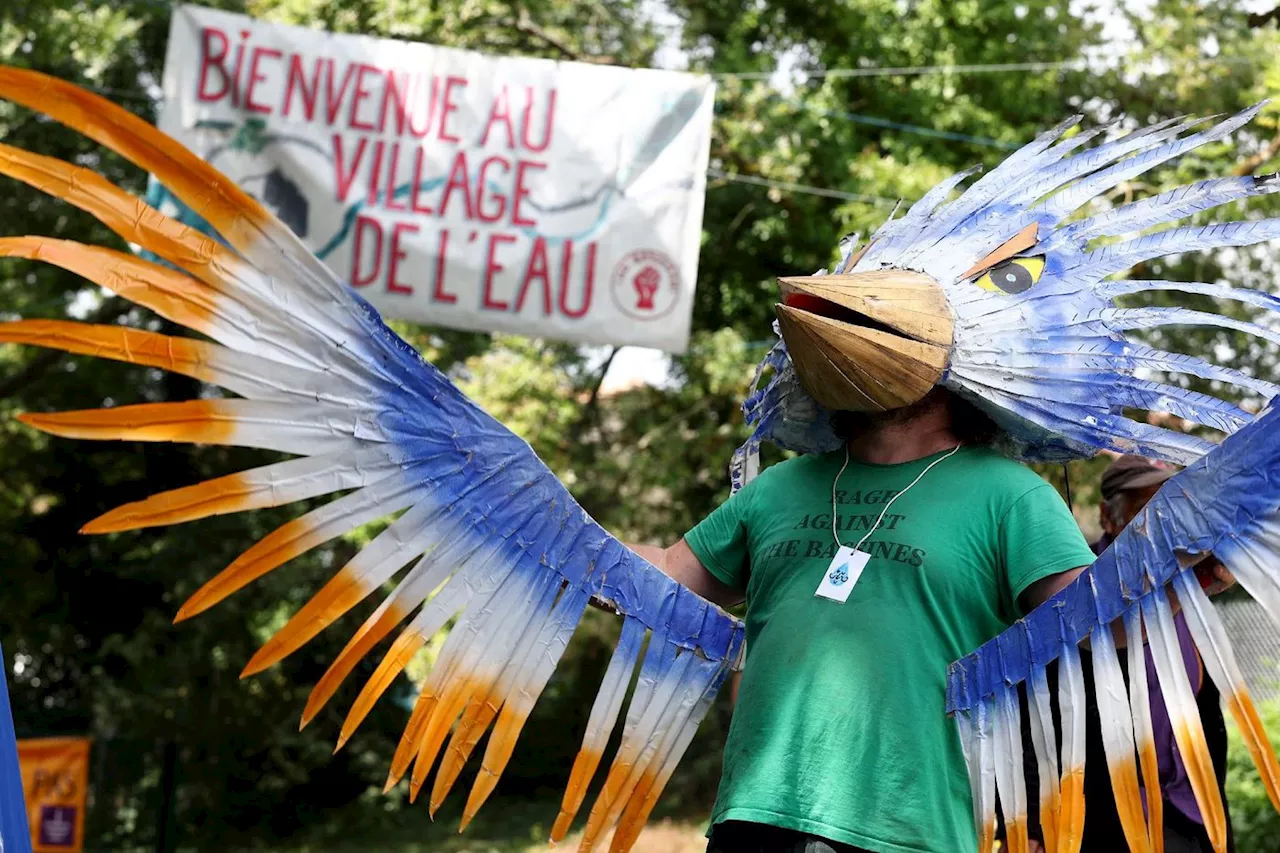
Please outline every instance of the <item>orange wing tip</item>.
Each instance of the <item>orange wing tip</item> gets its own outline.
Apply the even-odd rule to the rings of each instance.
[[[175,625],[186,621],[192,618],[201,611],[190,610],[185,603],[174,616],[172,621]]]
[[[59,413],[33,413],[29,412],[19,413],[16,417],[19,422],[45,433],[61,437],[79,438],[84,435],[86,426],[90,425],[86,420],[86,411],[78,411]],[[95,413],[108,410],[87,410]]]
[[[204,612],[222,600],[222,596],[212,596],[205,593],[205,588],[203,587],[185,601],[180,607],[174,618],[174,624],[186,621]]]
[[[482,769],[475,782],[465,807],[462,820],[462,828],[466,827],[476,815],[496,786],[498,781],[498,775]]]
[[[119,510],[112,510],[93,519],[82,526],[79,531],[81,534],[96,535],[127,531],[135,528],[123,519],[118,518]]]
[[[315,716],[326,705],[361,659],[407,615],[407,611],[392,601],[385,612],[370,626],[367,622],[355,635],[312,689],[308,697],[303,713],[304,724]]]
[[[553,847],[557,845],[566,837],[571,826],[574,815],[561,810],[558,815],[551,831],[548,844]]]
[[[299,732],[308,726],[323,707],[325,703],[324,701],[316,703],[309,699],[300,718]],[[338,744],[342,743],[341,737]]]
[[[400,781],[400,777],[391,772],[388,777],[383,786],[382,793],[385,795],[395,788]]]
[[[267,644],[254,655],[241,672],[239,677],[242,679],[256,675],[264,671],[277,662],[277,659],[273,657],[275,651],[269,649],[270,643]]]

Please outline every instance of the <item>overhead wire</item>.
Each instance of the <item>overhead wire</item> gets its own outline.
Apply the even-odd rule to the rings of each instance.
[[[967,64],[943,64],[914,66],[841,68],[819,69],[811,71],[800,69],[793,71],[798,77],[812,79],[873,77],[878,76],[914,76],[933,73],[949,73],[962,74],[1068,70],[1087,70],[1088,64],[1086,59],[1052,61],[1034,61],[1011,63]],[[787,70],[776,67],[773,71],[713,72],[709,76],[720,79],[768,80]]]
[[[712,178],[732,182],[759,186],[767,188],[844,200],[891,206],[896,204],[901,200],[886,197],[831,189],[787,181],[764,178],[756,176],[728,172],[715,168],[708,168],[707,175]]]

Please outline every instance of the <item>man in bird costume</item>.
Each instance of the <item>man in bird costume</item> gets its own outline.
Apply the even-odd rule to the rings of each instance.
[[[440,758],[426,798],[434,812],[492,725],[463,824],[493,791],[528,715],[589,601],[606,603],[624,623],[589,719],[551,839],[567,834],[620,714],[622,741],[587,819],[581,849],[629,850],[721,684],[742,661],[745,626],[712,603],[746,593],[750,649],[711,843],[724,851],[858,848],[881,851],[990,850],[998,794],[1013,852],[1027,849],[1028,798],[1036,799],[1049,850],[1079,849],[1085,760],[1078,645],[1090,644],[1106,744],[1088,772],[1109,772],[1129,847],[1163,850],[1158,830],[1147,824],[1136,778],[1155,774],[1144,667],[1118,665],[1117,641],[1146,636],[1196,802],[1216,850],[1226,837],[1222,810],[1171,620],[1176,603],[1278,806],[1280,770],[1193,566],[1213,553],[1275,617],[1280,617],[1280,414],[1252,414],[1222,400],[1138,377],[1148,369],[1234,384],[1269,401],[1277,386],[1191,355],[1162,352],[1126,339],[1123,332],[1173,323],[1214,324],[1275,340],[1268,328],[1182,308],[1117,308],[1114,297],[1153,288],[1208,294],[1275,311],[1276,297],[1214,284],[1109,278],[1148,258],[1280,237],[1280,219],[1141,231],[1219,204],[1280,189],[1275,177],[1212,179],[1081,218],[1072,214],[1114,186],[1243,126],[1258,108],[1215,124],[1173,119],[1095,145],[1101,130],[1066,135],[1074,120],[1043,135],[961,190],[971,172],[949,178],[842,258],[834,272],[782,280],[778,346],[765,361],[771,380],[745,404],[756,432],[732,462],[736,495],[673,549],[636,554],[598,527],[520,439],[473,404],[313,256],[284,225],[224,176],[135,116],[66,83],[31,72],[0,68],[0,95],[75,128],[148,171],[215,228],[223,243],[185,228],[83,168],[0,144],[0,171],[79,207],[168,264],[42,236],[0,239],[0,252],[72,269],[210,340],[32,317],[0,325],[0,338],[179,371],[239,396],[21,417],[32,426],[65,437],[217,443],[284,450],[297,458],[159,494],[88,521],[86,533],[124,531],[348,492],[270,533],[193,596],[178,613],[188,619],[300,553],[369,521],[404,510],[269,640],[245,669],[249,675],[281,660],[408,567],[316,686],[302,716],[308,721],[378,641],[401,629],[342,726],[343,743],[417,650],[450,620],[455,620],[392,758],[389,785],[407,775],[415,798]],[[1087,457],[1102,447],[1187,464],[1095,561],[1054,494],[1014,461]],[[1126,418],[1125,408],[1160,409],[1229,434],[1221,445]],[[1025,790],[1020,732],[1024,709],[1032,731],[1039,790]],[[761,441],[803,454],[756,477]],[[1057,661],[1060,674],[1055,721],[1044,668]],[[981,418],[999,427],[993,447],[979,446]]]

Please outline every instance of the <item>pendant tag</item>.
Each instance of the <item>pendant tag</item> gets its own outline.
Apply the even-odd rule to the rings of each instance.
[[[814,595],[842,603],[846,602],[853,588],[871,557],[868,553],[846,546],[841,546],[837,551]]]

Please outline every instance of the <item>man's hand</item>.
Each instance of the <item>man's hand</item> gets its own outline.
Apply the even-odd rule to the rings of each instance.
[[[1044,846],[1038,841],[1032,839],[1029,840],[1028,853],[1044,853]]]

